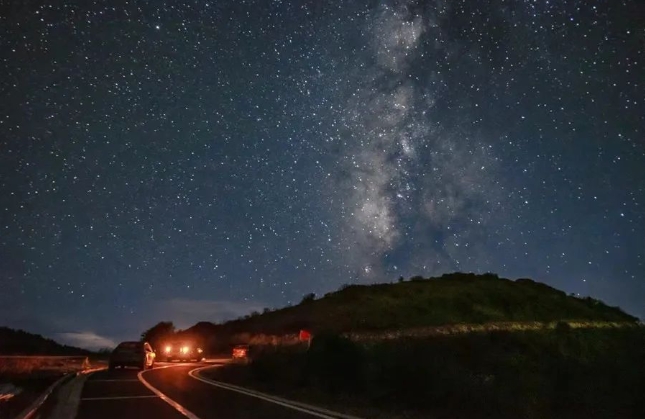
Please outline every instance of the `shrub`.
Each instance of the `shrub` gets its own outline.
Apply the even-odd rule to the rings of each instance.
[[[285,387],[300,386],[302,381],[302,372],[304,369],[304,353],[300,348],[285,346],[281,347],[267,346],[255,347],[252,356],[252,361],[250,365],[250,371],[255,380],[272,388],[279,387]]]
[[[300,303],[301,304],[309,303],[310,302],[314,301],[316,296],[315,293],[310,293],[303,296],[303,297]]]
[[[389,418],[388,412],[414,411],[410,417],[507,418],[640,418],[645,417],[645,400],[641,397],[645,389],[645,330],[638,328],[610,329],[573,329],[562,321],[555,328],[532,331],[499,332],[385,341],[362,346],[335,334],[320,334],[315,337],[309,350],[297,345],[286,347],[266,347],[255,356],[249,368],[256,383],[268,391],[283,389],[294,391],[299,394],[308,389],[314,394],[327,394],[331,399],[357,401],[369,404]]]
[[[351,388],[355,390],[360,384],[363,365],[363,355],[359,346],[350,340],[334,334],[321,334],[314,338],[307,353],[307,360],[305,373],[308,382],[313,382],[332,393]]]

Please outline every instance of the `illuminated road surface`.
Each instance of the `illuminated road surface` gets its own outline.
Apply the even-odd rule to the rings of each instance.
[[[332,418],[323,414],[307,413],[244,394],[208,384],[189,376],[190,371],[207,364],[184,363],[180,364],[157,364],[155,368],[141,373],[136,369],[119,369],[112,371],[103,370],[92,374],[85,383],[82,393],[77,419],[141,419],[145,418],[166,419],[260,419],[266,418],[279,419],[295,419]]]

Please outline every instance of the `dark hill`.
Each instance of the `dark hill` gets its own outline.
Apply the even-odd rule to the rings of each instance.
[[[316,333],[324,331],[337,333],[397,329],[465,323],[478,324],[493,322],[548,322],[566,320],[627,322],[637,323],[638,319],[592,298],[577,298],[544,284],[529,279],[507,280],[492,274],[477,275],[473,274],[455,273],[427,279],[416,277],[407,282],[366,285],[348,285],[319,299],[306,298],[298,305],[219,324],[201,322],[183,332],[190,335],[199,336],[207,342],[241,333],[281,335],[296,333],[301,329],[308,329]]]
[[[86,355],[91,353],[89,351],[79,348],[66,345],[62,345],[50,339],[42,337],[41,335],[29,333],[22,330],[16,330],[6,327],[0,327],[0,355]]]

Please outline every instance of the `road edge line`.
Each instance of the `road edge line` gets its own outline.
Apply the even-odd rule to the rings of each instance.
[[[210,368],[217,368],[214,366],[206,366],[193,369],[188,374],[193,378],[208,384],[239,393],[254,397],[295,410],[325,419],[363,419],[358,417],[337,412],[304,403],[291,400],[238,386],[223,382],[210,379],[205,377],[200,374],[202,370]]]
[[[153,386],[146,380],[143,377],[143,373],[151,371],[155,371],[152,369],[150,370],[143,370],[138,372],[137,376],[140,382],[141,382],[150,390],[159,397],[159,398],[167,403],[180,413],[190,419],[200,419],[199,417],[184,407],[180,404],[170,398]],[[173,366],[166,366],[156,369],[169,368]]]

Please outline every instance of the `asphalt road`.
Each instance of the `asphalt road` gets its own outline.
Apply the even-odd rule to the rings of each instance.
[[[321,416],[300,411],[265,400],[208,384],[189,376],[188,372],[206,364],[159,364],[153,369],[139,374],[139,369],[120,369],[113,371],[102,370],[92,374],[85,383],[81,395],[77,419],[140,419],[150,417],[157,419],[299,419],[311,419]]]
[[[129,419],[140,419],[146,417],[153,417],[161,419],[186,419],[183,415],[160,398],[143,384],[137,377],[139,369],[118,369],[114,371],[103,370],[92,374],[86,380],[81,394],[81,398],[77,416],[78,419],[106,418]]]

